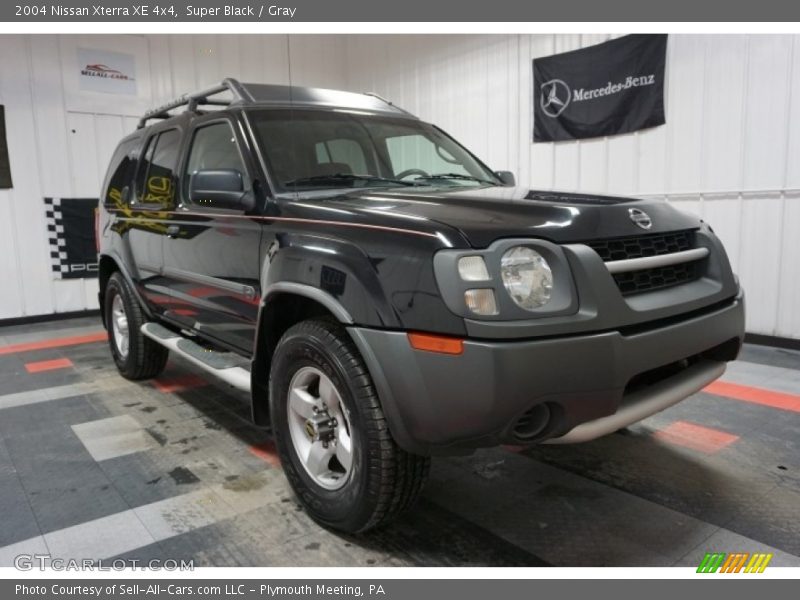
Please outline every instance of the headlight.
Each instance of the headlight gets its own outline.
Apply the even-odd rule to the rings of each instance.
[[[544,305],[550,300],[553,286],[553,275],[549,264],[539,253],[532,249],[524,246],[515,246],[504,253],[501,259],[501,275],[503,283],[510,296],[518,306],[528,310],[533,310]]]
[[[482,256],[463,256],[458,261],[458,269],[460,277],[464,281],[485,281],[490,279],[486,265]]]

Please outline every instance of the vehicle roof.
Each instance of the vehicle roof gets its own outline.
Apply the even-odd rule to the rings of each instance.
[[[189,93],[148,112],[143,117],[136,132],[126,137],[125,140],[137,137],[142,132],[155,127],[159,128],[217,111],[200,110],[199,106],[212,105],[221,107],[221,112],[251,108],[286,108],[355,110],[371,114],[380,114],[417,120],[417,117],[376,94],[368,93],[359,93],[315,87],[252,83],[241,83],[232,79],[226,79],[219,85],[204,91]],[[184,111],[172,114],[170,110],[186,106]],[[149,119],[159,119],[153,123],[147,124]],[[211,97],[226,94],[228,98]]]
[[[266,84],[241,84],[243,90],[250,95],[250,100],[245,104],[266,106],[277,105],[288,105],[323,108],[341,108],[381,113],[387,113],[399,116],[416,118],[408,112],[396,106],[389,101],[371,93],[358,93],[322,88]]]

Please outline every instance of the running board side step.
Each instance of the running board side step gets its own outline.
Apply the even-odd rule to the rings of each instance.
[[[617,412],[611,415],[581,424],[560,437],[546,440],[544,444],[566,444],[587,442],[606,435],[646,418],[671,406],[698,392],[722,375],[726,369],[726,363],[707,360],[693,365],[680,374],[653,385],[644,390],[632,393],[624,399]]]
[[[219,352],[205,348],[192,340],[172,331],[157,323],[150,322],[142,325],[140,332],[144,335],[224,382],[239,390],[250,393],[251,389],[251,375],[249,370],[240,365],[244,359],[233,353]]]

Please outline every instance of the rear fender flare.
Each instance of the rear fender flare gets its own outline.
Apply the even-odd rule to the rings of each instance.
[[[98,262],[102,263],[104,259],[112,261],[115,267],[115,270],[120,272],[124,278],[128,281],[138,303],[142,310],[149,319],[153,319],[153,314],[140,292],[124,262],[116,252],[112,249],[99,255]],[[98,299],[101,317],[105,326],[105,316],[103,306],[105,291],[101,285],[98,291]]]

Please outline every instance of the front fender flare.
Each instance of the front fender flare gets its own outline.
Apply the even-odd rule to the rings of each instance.
[[[260,313],[269,301],[270,297],[282,293],[293,294],[306,297],[317,302],[322,305],[332,313],[340,323],[347,325],[354,322],[352,317],[342,304],[328,292],[310,285],[286,281],[288,282],[276,282],[269,285],[263,290],[259,312]]]

